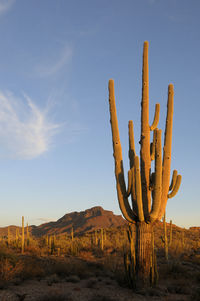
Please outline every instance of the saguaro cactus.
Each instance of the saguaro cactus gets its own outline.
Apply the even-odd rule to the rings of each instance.
[[[136,223],[136,266],[137,278],[145,282],[149,279],[150,272],[151,242],[152,226],[156,221],[161,219],[165,211],[167,199],[175,196],[179,188],[181,181],[181,176],[177,175],[177,171],[173,172],[172,182],[170,186],[170,172],[171,154],[172,134],[174,89],[171,83],[168,87],[168,93],[167,112],[165,134],[163,153],[162,159],[161,134],[161,130],[157,128],[159,120],[159,115],[160,105],[156,103],[154,119],[152,125],[149,125],[149,93],[148,58],[148,42],[144,41],[143,58],[142,87],[141,116],[140,161],[138,156],[136,156],[135,149],[133,126],[133,122],[129,120],[129,153],[130,169],[128,172],[128,184],[126,189],[123,166],[122,151],[118,126],[114,90],[114,81],[109,79],[109,96],[110,116],[115,164],[115,171],[117,191],[120,208],[125,219],[131,223]],[[155,170],[151,173],[151,161],[155,160]],[[153,142],[150,144],[150,131],[153,131]],[[131,195],[132,206],[130,206],[128,198]]]
[[[10,239],[11,241],[10,236],[10,227],[8,225],[8,232],[7,241],[8,247],[10,244]]]
[[[173,234],[172,229],[172,220],[170,220],[170,230],[169,243],[169,247],[171,247],[172,243]]]
[[[164,238],[162,238],[163,243],[164,243],[165,254],[165,258],[168,262],[168,245],[169,247],[167,234],[166,219],[166,213],[164,213],[163,220],[163,224]]]
[[[23,255],[24,252],[24,216],[22,216],[22,246],[21,251]]]

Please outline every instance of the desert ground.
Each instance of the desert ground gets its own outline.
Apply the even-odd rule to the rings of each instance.
[[[8,229],[2,228],[0,232],[2,235],[0,244],[0,301],[7,301],[23,300],[28,301],[65,300],[71,301],[86,300],[90,301],[135,300],[183,300],[200,300],[200,228],[183,229],[172,224],[172,235],[171,242],[168,246],[168,259],[166,259],[163,226],[161,222],[154,228],[155,240],[155,248],[157,255],[157,266],[159,278],[156,284],[135,290],[129,287],[124,267],[124,255],[128,248],[127,230],[128,226],[121,216],[116,216],[110,212],[99,207],[80,213],[72,214],[76,221],[77,227],[73,227],[73,221],[72,216],[66,215],[56,222],[42,225],[38,227],[29,227],[28,235],[25,230],[24,253],[21,249],[21,229],[14,226],[9,227],[9,236],[4,235]],[[168,242],[170,239],[170,224],[166,224]],[[122,225],[112,227],[114,221]],[[67,226],[71,231],[65,232]],[[89,227],[90,231],[84,230]]]

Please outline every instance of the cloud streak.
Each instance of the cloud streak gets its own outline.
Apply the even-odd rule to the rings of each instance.
[[[16,0],[0,0],[0,15],[8,11],[13,5],[15,1]]]
[[[0,156],[3,157],[17,159],[32,159],[37,157],[48,151],[52,145],[52,138],[58,131],[61,126],[50,121],[49,116],[49,110],[47,106],[43,111],[26,95],[24,95],[23,99],[17,99],[11,92],[5,93],[0,92]]]
[[[48,77],[54,75],[60,71],[65,66],[71,61],[73,53],[72,48],[68,46],[65,46],[62,50],[57,58],[48,62],[44,63],[46,64],[41,64],[36,67],[36,73],[41,77]]]

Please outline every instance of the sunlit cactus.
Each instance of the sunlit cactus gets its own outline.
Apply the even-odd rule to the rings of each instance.
[[[161,141],[162,131],[158,128],[160,105],[156,103],[154,119],[152,125],[149,124],[149,86],[148,63],[148,42],[144,41],[143,58],[142,87],[141,116],[140,160],[135,151],[135,147],[133,126],[133,122],[129,120],[129,153],[130,169],[128,172],[128,186],[125,183],[122,154],[122,149],[120,141],[115,101],[114,88],[114,81],[109,79],[109,96],[110,116],[115,164],[115,171],[117,191],[120,208],[125,219],[131,223],[135,223],[137,228],[136,243],[136,256],[138,277],[144,280],[149,278],[150,270],[150,259],[151,253],[150,249],[151,241],[152,225],[163,217],[165,210],[168,198],[174,197],[180,187],[181,177],[175,170],[173,173],[172,181],[170,186],[170,176],[171,154],[172,136],[173,114],[174,90],[173,85],[169,83],[168,90],[168,94],[167,111],[163,152],[162,157],[162,145]],[[151,161],[155,161],[154,165],[155,167],[153,173],[151,170]],[[150,132],[153,131],[153,142],[150,144]],[[131,194],[131,204],[130,206],[128,198]]]
[[[10,236],[10,227],[8,225],[8,230],[7,241],[8,247],[10,244],[11,239]]]
[[[168,262],[168,244],[169,246],[168,241],[167,233],[166,220],[166,213],[164,213],[163,220],[163,225],[164,237],[162,237],[162,240],[164,244],[165,256],[165,258]]]
[[[23,255],[24,252],[24,216],[22,216],[22,242],[21,251]]]
[[[170,220],[170,230],[169,243],[169,248],[172,244],[173,235],[172,228],[172,220]]]

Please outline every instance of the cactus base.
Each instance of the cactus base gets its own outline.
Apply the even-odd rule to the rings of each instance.
[[[138,285],[149,285],[150,275],[151,265],[152,245],[152,224],[148,224],[144,222],[138,222],[136,226],[136,269],[137,279]]]

